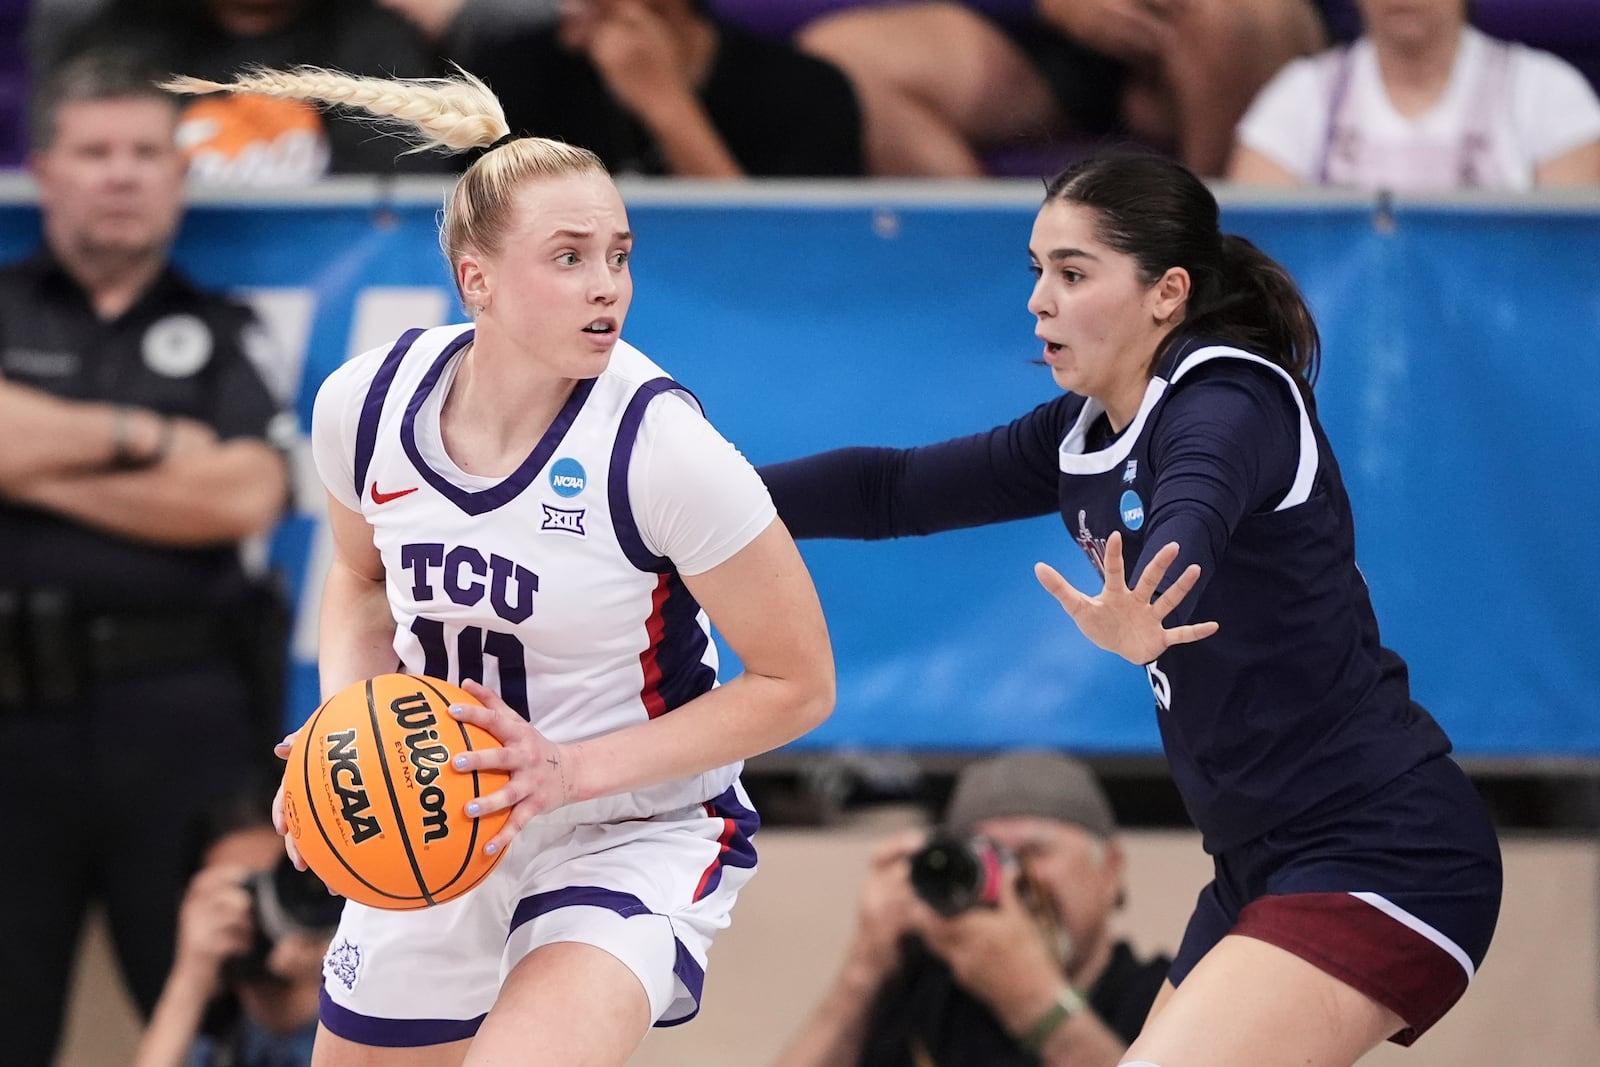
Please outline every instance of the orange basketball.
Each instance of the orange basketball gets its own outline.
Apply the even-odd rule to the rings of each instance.
[[[477,819],[466,816],[466,803],[500,788],[509,776],[502,771],[461,772],[450,764],[458,752],[499,746],[498,740],[480,727],[453,719],[447,708],[454,703],[478,703],[459,687],[428,677],[387,673],[345,688],[318,707],[295,737],[284,778],[284,815],[287,828],[307,864],[335,893],[377,909],[410,910],[444,902],[466,893],[488,875],[505,851],[490,857],[482,849],[509,817],[504,810]]]

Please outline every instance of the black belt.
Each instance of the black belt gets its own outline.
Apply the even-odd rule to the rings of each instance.
[[[233,638],[236,621],[213,609],[161,613],[76,611],[65,594],[52,590],[23,591],[0,589],[0,705],[21,705],[33,700],[62,701],[78,697],[84,686],[121,674],[179,669],[210,661],[228,661],[235,653]]]
[[[198,616],[96,615],[84,620],[83,629],[90,670],[99,675],[164,667],[179,667],[225,656],[230,653],[229,620],[204,611]]]

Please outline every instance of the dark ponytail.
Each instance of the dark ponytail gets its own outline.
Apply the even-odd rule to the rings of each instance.
[[[1282,266],[1243,236],[1222,233],[1220,242],[1221,284],[1214,293],[1198,294],[1192,291],[1184,325],[1186,332],[1209,336],[1263,356],[1293,376],[1309,400],[1320,366],[1320,337],[1316,323],[1296,283]]]
[[[1191,289],[1183,323],[1151,358],[1154,364],[1169,344],[1182,336],[1205,336],[1257,354],[1290,373],[1309,402],[1320,362],[1320,341],[1316,324],[1297,286],[1284,268],[1245,238],[1219,231],[1217,201],[1201,180],[1175,160],[1148,154],[1109,155],[1081,162],[1046,183],[1046,203],[1056,199],[1082,204],[1098,213],[1097,236],[1111,248],[1135,259],[1144,283],[1151,286],[1173,267],[1183,267],[1191,277]]]

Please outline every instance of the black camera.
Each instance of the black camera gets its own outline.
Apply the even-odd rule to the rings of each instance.
[[[342,898],[330,894],[322,880],[308,868],[301,872],[285,854],[274,867],[254,873],[242,885],[251,898],[254,935],[250,950],[229,962],[233,976],[241,978],[259,977],[266,974],[266,963],[274,945],[291,932],[313,933],[331,931],[338,923],[344,902]]]
[[[1003,876],[1017,869],[1015,855],[982,835],[960,836],[944,830],[933,834],[925,844],[910,857],[910,882],[917,896],[939,913],[948,917],[958,915],[976,906],[994,906],[999,901]]]

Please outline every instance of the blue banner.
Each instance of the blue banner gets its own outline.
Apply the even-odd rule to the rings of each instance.
[[[1600,523],[1600,206],[1398,204],[1322,200],[1227,203],[1224,222],[1281,260],[1305,289],[1322,326],[1326,351],[1317,401],[1356,506],[1359,556],[1388,642],[1410,662],[1415,693],[1469,755],[1600,755],[1600,644],[1588,627],[1600,594],[1600,569],[1588,545]],[[1026,249],[1036,191],[1004,188],[945,199],[862,185],[850,191],[705,200],[653,187],[632,194],[637,294],[625,335],[697,392],[716,425],[757,464],[845,444],[914,444],[989,428],[1054,395],[1032,336]],[[1097,582],[1058,520],[1044,519],[891,544],[809,543],[803,546],[827,611],[840,671],[835,717],[795,747],[966,750],[1044,743],[1091,752],[1155,752],[1159,746],[1144,672],[1090,646],[1031,575],[1040,558],[1092,588]],[[235,290],[260,308],[284,355],[279,374],[307,422],[316,385],[349,354],[461,314],[435,240],[436,199],[196,205],[182,232],[176,258],[201,283]],[[290,723],[315,706],[315,599],[326,550],[315,516],[320,491],[313,484],[303,513],[285,522],[272,547],[301,597]],[[38,233],[31,208],[0,205],[0,256],[23,254]]]

